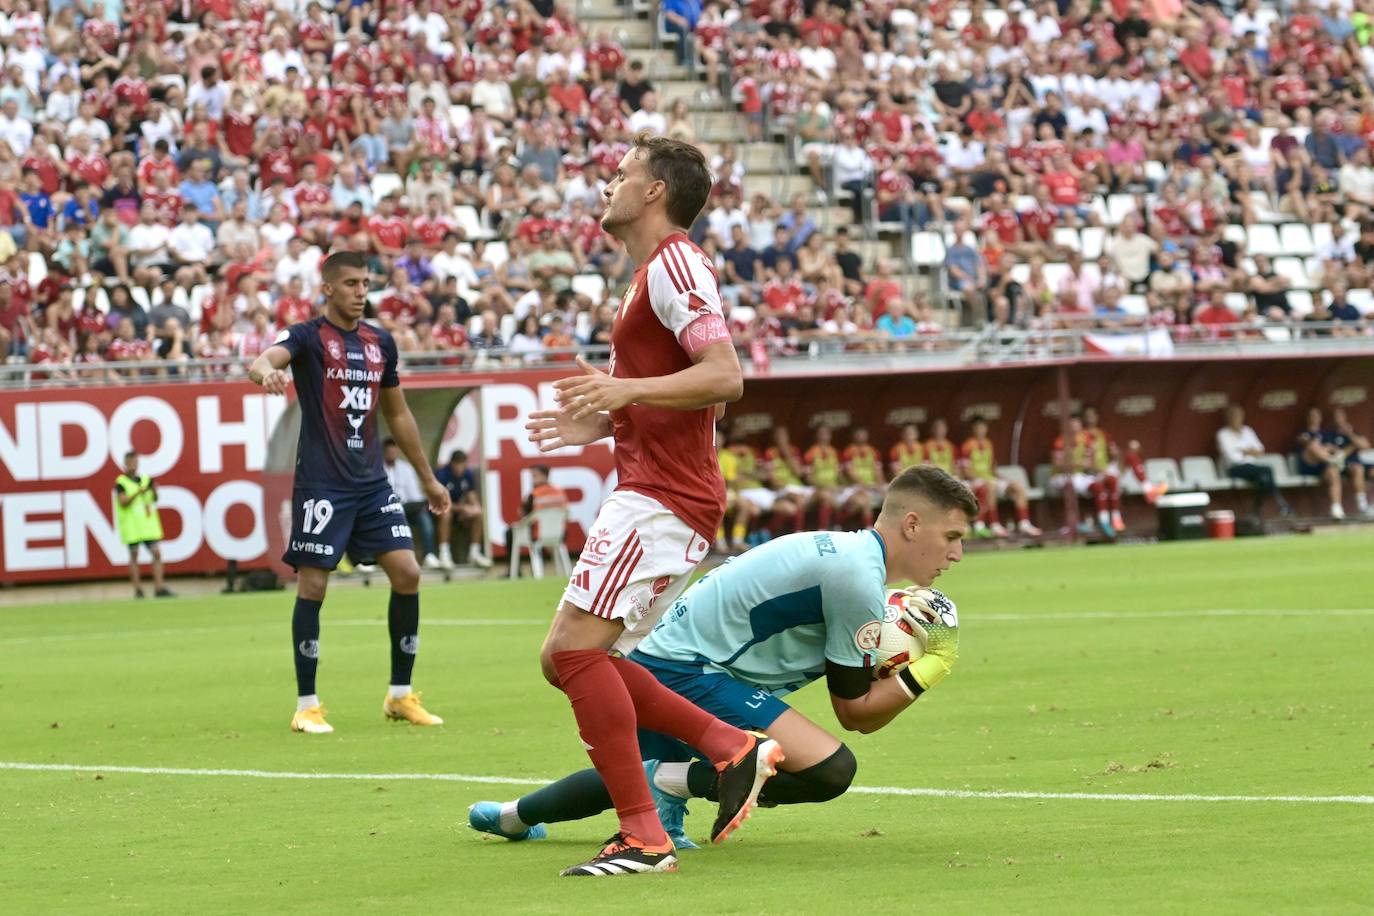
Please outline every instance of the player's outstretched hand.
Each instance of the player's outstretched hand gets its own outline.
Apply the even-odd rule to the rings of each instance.
[[[423,485],[428,502],[429,511],[437,516],[443,516],[451,510],[451,498],[447,486],[432,478]]]
[[[577,363],[583,371],[583,375],[554,381],[554,386],[560,406],[571,411],[572,419],[577,420],[605,411],[611,411],[623,408],[633,401],[629,380],[617,378],[591,365],[581,356],[577,356]]]
[[[290,382],[290,377],[284,370],[271,369],[262,376],[262,386],[269,394],[284,395]]]
[[[526,424],[530,441],[538,444],[541,452],[551,452],[563,447],[589,445],[607,436],[605,417],[602,413],[596,413],[576,419],[566,407],[552,410],[541,410],[530,413]]]

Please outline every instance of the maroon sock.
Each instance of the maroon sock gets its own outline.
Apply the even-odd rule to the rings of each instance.
[[[1121,505],[1119,477],[1109,475],[1106,479],[1106,486],[1110,508],[1114,511],[1119,511]]]
[[[644,772],[637,735],[635,705],[625,684],[605,649],[557,651],[551,656],[563,690],[569,699],[588,755],[607,788],[620,820],[620,831],[652,847],[669,842],[660,823]]]
[[[648,670],[634,662],[623,658],[613,658],[612,662],[631,698],[639,727],[674,737],[701,751],[718,767],[730,762],[746,744],[748,739],[744,732],[716,718],[660,683]]]
[[[1094,482],[1089,489],[1094,501],[1095,511],[1100,512],[1107,510],[1108,506],[1108,498],[1105,488],[1101,482]]]

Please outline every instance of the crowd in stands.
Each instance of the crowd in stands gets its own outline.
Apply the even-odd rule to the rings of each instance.
[[[1318,335],[1367,334],[1374,241],[1374,45],[1366,1],[1217,4],[1175,0],[902,2],[665,0],[661,18],[683,61],[728,93],[753,138],[784,131],[794,139],[797,164],[829,201],[853,206],[851,228],[831,226],[806,193],[784,201],[744,193],[744,156],[729,142],[710,149],[717,186],[692,234],[716,261],[738,341],[760,353],[904,344],[938,336],[948,298],[968,323],[1036,327],[1150,324],[1179,335],[1240,336],[1300,320]],[[634,267],[598,226],[602,190],[635,130],[697,137],[687,99],[664,103],[643,62],[561,0],[346,0],[0,0],[0,352],[60,377],[122,378],[119,362],[200,357],[239,363],[317,307],[320,258],[333,247],[367,251],[372,260],[375,317],[407,352],[446,362],[493,350],[504,360],[568,359],[576,347],[607,344],[615,296]],[[914,262],[939,268],[930,294],[913,293],[894,260],[864,258],[857,243],[885,223],[911,233]]]
[[[696,48],[710,70],[728,65],[736,99],[751,118],[785,130],[818,188],[853,207],[855,222],[879,220],[916,233],[914,259],[943,268],[946,286],[972,323],[1049,327],[1140,324],[1163,327],[1180,337],[1261,333],[1264,325],[1303,321],[1317,335],[1368,334],[1370,262],[1374,255],[1374,171],[1369,143],[1374,139],[1374,49],[1368,3],[1345,0],[1284,3],[1151,0],[870,3],[780,0],[738,4],[676,0],[692,10]],[[869,300],[862,325],[880,320],[890,309]]]

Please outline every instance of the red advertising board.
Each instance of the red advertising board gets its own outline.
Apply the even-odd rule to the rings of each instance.
[[[142,455],[140,471],[155,477],[165,534],[162,551],[169,570],[175,573],[223,569],[227,560],[261,564],[268,546],[261,479],[267,456],[267,436],[287,402],[269,397],[250,384],[224,382],[209,384],[172,384],[7,393],[0,401],[0,583],[117,577],[126,573],[128,556],[113,522],[113,489],[125,453],[132,447]]]
[[[172,573],[218,573],[231,558],[246,567],[274,565],[286,538],[297,407],[286,399],[270,397],[245,381],[196,384],[165,384],[6,393],[0,400],[0,584],[120,577],[128,560],[113,523],[113,487],[123,453],[132,446],[143,455],[142,469],[156,478],[166,538],[162,551]],[[974,414],[989,419],[1000,462],[1033,467],[1046,461],[1058,429],[1057,376],[1068,372],[1073,408],[1092,402],[1100,408],[1105,428],[1119,440],[1139,439],[1146,457],[1211,454],[1226,404],[1241,403],[1269,452],[1289,451],[1307,405],[1346,407],[1358,430],[1374,432],[1374,358],[1329,356],[1308,358],[1140,361],[1118,360],[1016,367],[749,378],[744,398],[728,411],[726,424],[763,446],[776,425],[787,425],[797,445],[809,445],[815,426],[834,425],[842,447],[852,426],[867,425],[875,445],[885,451],[905,423],[917,422],[925,435],[933,418],[946,418],[957,442]],[[461,447],[481,471],[488,540],[498,554],[508,525],[517,519],[533,465],[546,464],[571,501],[570,548],[579,548],[604,495],[614,487],[613,455],[607,443],[544,454],[527,440],[524,423],[530,411],[554,404],[552,384],[567,368],[513,373],[454,372],[406,377],[406,394],[437,463]]]

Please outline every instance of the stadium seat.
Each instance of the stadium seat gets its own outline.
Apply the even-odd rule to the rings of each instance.
[[[1162,482],[1168,484],[1170,489],[1183,489],[1183,476],[1177,461],[1170,457],[1146,459],[1144,463],[1147,477],[1153,482]]]
[[[1105,247],[1106,231],[1101,227],[1089,226],[1081,229],[1080,233],[1081,247],[1081,252],[1086,259],[1097,259],[1103,252]]]
[[[1228,224],[1223,227],[1223,238],[1236,244],[1244,253],[1247,243],[1247,235],[1245,227],[1237,224]]]
[[[1366,316],[1374,312],[1374,292],[1367,288],[1353,288],[1347,291],[1347,301],[1360,311],[1361,315]]]
[[[501,316],[499,322],[499,333],[501,338],[508,345],[511,339],[517,331],[518,323],[514,314],[507,313]]]
[[[1312,293],[1306,290],[1289,290],[1286,295],[1288,303],[1294,317],[1301,318],[1311,313],[1314,308]]]
[[[997,467],[998,478],[1012,482],[1019,483],[1026,492],[1028,499],[1035,500],[1043,498],[1044,492],[1042,488],[1032,487],[1025,469],[1019,465],[1006,465]]]
[[[1147,159],[1144,165],[1144,170],[1146,179],[1152,187],[1157,188],[1168,180],[1168,171],[1162,162],[1154,159]]]
[[[371,191],[375,199],[380,200],[392,194],[403,190],[403,182],[402,177],[393,172],[379,172],[372,177],[370,184]]]
[[[1053,241],[1055,245],[1076,252],[1081,252],[1082,248],[1081,240],[1077,229],[1070,227],[1058,227],[1053,230]]]
[[[1053,475],[1052,467],[1048,464],[1037,464],[1033,473],[1033,477],[1036,489],[1040,491],[1043,495],[1050,495],[1050,480]]]
[[[1246,251],[1252,256],[1262,255],[1275,257],[1284,253],[1277,230],[1274,226],[1266,224],[1256,224],[1250,226],[1246,232]]]
[[[1316,223],[1311,226],[1311,236],[1315,250],[1320,250],[1325,247],[1332,245],[1335,238],[1332,225],[1328,223]]]
[[[1053,290],[1057,290],[1062,279],[1068,273],[1069,269],[1067,264],[1061,262],[1045,263],[1042,270],[1043,276],[1049,289]]]
[[[1133,316],[1138,316],[1142,317],[1148,314],[1148,302],[1146,296],[1142,295],[1123,295],[1118,302],[1122,310]]]
[[[572,565],[565,541],[567,514],[567,508],[551,508],[537,510],[511,526],[512,538],[510,557],[509,578],[518,578],[522,551],[528,550],[533,578],[537,580],[543,577],[543,550],[548,549],[553,557],[556,571],[560,577],[571,576]],[[539,533],[531,540],[531,530],[536,527]]]
[[[493,238],[494,233],[483,224],[475,207],[465,205],[454,208],[454,218],[466,238],[470,240]],[[491,246],[487,246],[489,252]]]
[[[574,292],[587,296],[592,302],[594,306],[599,305],[606,299],[606,285],[605,280],[600,274],[578,274],[571,279],[571,287]]]
[[[1181,476],[1183,484],[1194,489],[1209,491],[1234,489],[1235,483],[1231,478],[1220,475],[1215,462],[1211,456],[1188,456],[1181,460]]]
[[[1298,461],[1296,453],[1290,453],[1284,457],[1289,476],[1298,479],[1304,485],[1314,485],[1320,482],[1319,478],[1301,473],[1298,468]]]
[[[1107,199],[1108,225],[1115,227],[1119,225],[1129,216],[1138,214],[1139,210],[1136,196],[1128,194],[1111,194]]]
[[[485,251],[486,255],[486,261],[494,267],[498,267],[509,260],[509,249],[505,241],[492,241],[487,244]]]
[[[1284,255],[1296,257],[1307,257],[1316,253],[1311,231],[1306,225],[1299,223],[1287,223],[1279,227],[1281,249]]]
[[[1226,307],[1239,316],[1245,314],[1249,307],[1250,303],[1249,297],[1244,293],[1235,293],[1233,292],[1224,294],[1224,300]]]
[[[46,259],[41,252],[31,252],[28,256],[28,283],[35,288],[48,277],[48,268]]]
[[[912,234],[911,255],[912,262],[919,267],[942,267],[945,260],[946,250],[944,240],[940,233],[931,231],[921,231]]]
[[[1289,281],[1291,290],[1310,290],[1314,287],[1308,275],[1304,261],[1298,257],[1279,257],[1274,259],[1273,266],[1274,272]]]
[[[1259,456],[1256,460],[1257,464],[1268,467],[1273,471],[1275,482],[1282,488],[1288,488],[1304,486],[1308,483],[1290,468],[1287,456],[1278,454],[1269,453]]]

